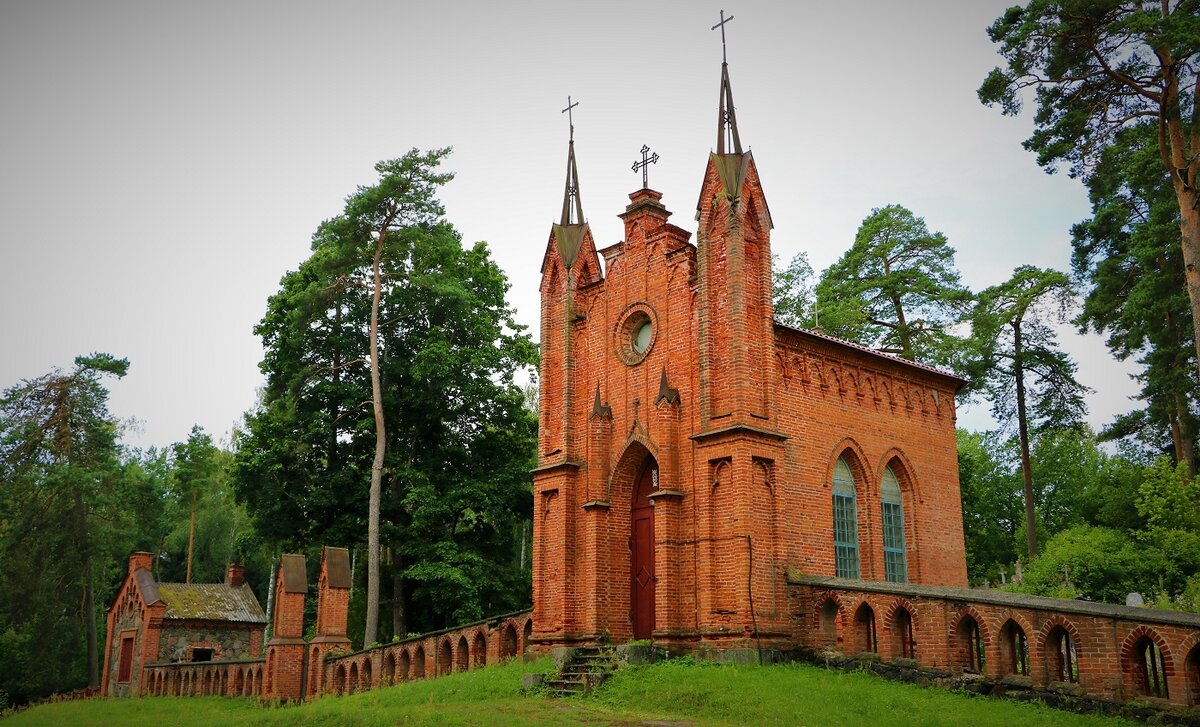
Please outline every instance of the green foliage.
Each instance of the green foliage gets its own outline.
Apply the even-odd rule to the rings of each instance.
[[[113,587],[117,559],[125,556],[137,524],[136,505],[153,507],[154,493],[145,491],[150,484],[123,460],[116,440],[118,423],[109,413],[103,375],[124,376],[129,363],[105,353],[79,357],[72,371],[57,370],[12,386],[0,398],[0,495],[0,620],[0,688],[16,704],[60,690],[81,686],[98,678],[99,621]]]
[[[1035,131],[1024,146],[1037,154],[1039,164],[1049,167],[1065,161],[1073,175],[1086,175],[1118,129],[1155,122],[1160,116],[1179,121],[1194,129],[1195,112],[1185,90],[1195,87],[1196,70],[1186,61],[1200,51],[1200,3],[1192,0],[1160,5],[1121,0],[1032,0],[1024,7],[1011,7],[987,29],[1008,67],[991,70],[978,91],[979,99],[987,105],[999,104],[1007,116],[1020,113],[1028,89],[1036,89]],[[1184,90],[1182,98],[1171,91]]]
[[[1058,428],[1075,424],[1082,418],[1085,408],[1083,396],[1090,390],[1076,380],[1077,365],[1060,349],[1052,324],[1065,322],[1074,300],[1071,282],[1063,272],[1020,265],[1009,280],[982,291],[970,316],[972,331],[969,360],[966,366],[969,380],[968,394],[981,394],[991,402],[993,415],[1004,427],[1018,426],[1018,387],[1023,386],[1027,389],[1028,423],[1033,429]]]
[[[935,364],[950,364],[959,345],[948,329],[960,319],[971,297],[961,284],[954,263],[954,252],[943,233],[929,231],[924,220],[899,204],[873,209],[861,224],[851,249],[822,273],[816,292],[821,328],[830,334],[907,358]]]
[[[1144,518],[1151,530],[1171,530],[1200,531],[1200,481],[1189,472],[1186,463],[1172,464],[1169,459],[1160,458],[1147,470],[1139,488],[1135,501],[1138,513]]]
[[[1131,440],[1152,453],[1169,453],[1193,466],[1197,425],[1193,410],[1197,388],[1193,321],[1186,287],[1184,259],[1179,244],[1179,213],[1170,179],[1159,158],[1155,129],[1145,124],[1119,132],[1101,154],[1098,165],[1087,181],[1093,216],[1072,227],[1073,271],[1088,287],[1077,322],[1081,329],[1108,333],[1107,344],[1119,361],[1134,358],[1143,368],[1137,379],[1143,384],[1140,397],[1148,406],[1118,418],[1105,432],[1106,438]]]
[[[381,259],[380,374],[387,435],[381,506],[381,540],[389,548],[385,560],[393,588],[384,590],[385,605],[399,578],[401,631],[427,631],[528,605],[531,575],[519,567],[520,530],[513,523],[531,518],[532,497],[527,476],[535,457],[536,422],[517,377],[536,362],[536,346],[515,322],[504,298],[509,284],[482,241],[467,247],[443,214],[434,192],[450,176],[433,171],[448,151],[416,152],[377,166],[381,181],[350,196],[344,214],[321,225],[313,239],[313,255],[285,277],[255,332],[263,338],[267,383],[260,406],[247,416],[246,432],[238,446],[236,487],[266,541],[286,547],[315,542],[352,546],[365,541],[368,481],[375,444],[375,426],[367,402],[371,397],[368,357],[373,241],[384,226],[388,231]],[[391,639],[390,618],[377,638]]]
[[[816,328],[815,310],[816,296],[814,273],[805,251],[801,251],[792,258],[786,268],[779,268],[777,258],[774,262],[773,287],[774,316],[777,321],[789,326],[804,328]]]
[[[1025,567],[1023,584],[1012,589],[1033,594],[1066,598],[1082,596],[1092,600],[1124,604],[1126,594],[1135,591],[1148,594],[1158,590],[1160,575],[1168,568],[1169,560],[1160,549],[1151,547],[1115,530],[1080,525],[1059,533],[1048,540],[1039,555]]]

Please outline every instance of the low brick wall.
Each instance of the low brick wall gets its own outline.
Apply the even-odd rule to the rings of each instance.
[[[143,669],[141,695],[192,696],[262,696],[265,659],[251,659],[233,661],[189,662],[148,664]]]
[[[1194,706],[1200,702],[1200,615],[1032,596],[988,590],[863,581],[791,574],[788,583],[796,645],[805,649],[853,655],[874,652],[880,659],[955,674],[979,674],[979,678],[1013,687],[1090,697],[1111,702],[1136,701],[1152,704]]]
[[[525,653],[532,630],[532,610],[526,610],[347,654],[326,656],[322,669],[311,664],[309,669],[317,669],[322,678],[308,698],[326,694],[343,694],[370,689],[410,680],[431,678],[502,662]]]

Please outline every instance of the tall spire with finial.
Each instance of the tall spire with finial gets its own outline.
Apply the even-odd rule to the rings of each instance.
[[[568,96],[568,106],[561,111],[568,114],[569,122],[569,139],[567,169],[561,222],[562,226],[584,223],[573,142],[573,108],[579,105]]]
[[[725,24],[732,20],[734,16],[725,17],[722,9],[719,23],[711,27],[713,31],[720,28],[722,41],[722,68],[719,107],[719,113],[717,147],[717,154],[722,155],[727,153],[741,155],[742,151],[736,120],[735,110],[729,77],[726,51]]]

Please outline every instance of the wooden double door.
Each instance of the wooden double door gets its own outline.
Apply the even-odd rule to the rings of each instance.
[[[655,627],[655,530],[653,501],[650,497],[657,485],[657,466],[653,458],[649,458],[637,480],[632,498],[631,529],[631,618],[634,639],[651,639]]]

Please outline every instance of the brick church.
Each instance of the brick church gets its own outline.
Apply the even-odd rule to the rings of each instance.
[[[696,205],[696,235],[674,224],[660,193],[646,187],[634,192],[622,214],[625,239],[598,249],[582,209],[572,131],[561,220],[552,226],[541,268],[541,374],[538,466],[534,473],[534,641],[549,645],[637,639],[721,646],[770,642],[784,646],[792,636],[786,586],[788,573],[965,588],[967,584],[955,437],[955,394],[963,382],[954,375],[808,330],[787,327],[773,320],[770,209],[752,152],[742,149],[727,64],[722,63],[716,150],[709,154]]]

